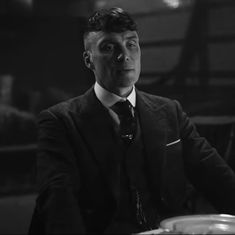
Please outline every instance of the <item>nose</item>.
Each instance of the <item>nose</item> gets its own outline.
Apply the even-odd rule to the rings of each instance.
[[[125,51],[121,51],[117,56],[117,61],[120,62],[127,62],[131,59],[130,58],[127,52]]]

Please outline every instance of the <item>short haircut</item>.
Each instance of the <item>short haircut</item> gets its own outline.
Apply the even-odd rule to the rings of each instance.
[[[84,36],[85,37],[91,32],[96,32],[101,31],[110,33],[111,32],[116,32],[118,33],[128,31],[128,30],[133,31],[137,31],[137,25],[135,22],[127,12],[120,8],[114,7],[115,8],[106,9],[102,9],[97,11],[92,15],[88,18],[88,21],[85,29]]]

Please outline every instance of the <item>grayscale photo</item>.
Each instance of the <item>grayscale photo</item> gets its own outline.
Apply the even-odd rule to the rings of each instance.
[[[235,0],[229,0],[0,0],[0,234],[134,234],[138,235],[151,234],[235,234]]]

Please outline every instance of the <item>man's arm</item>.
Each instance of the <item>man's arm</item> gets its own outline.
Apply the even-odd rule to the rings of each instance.
[[[65,234],[80,233],[85,233],[85,229],[83,225],[82,219],[78,203],[79,179],[79,175],[76,160],[65,129],[61,120],[54,114],[48,111],[44,111],[39,116],[38,150],[37,163],[37,169],[39,188],[39,195],[37,200],[36,207],[32,221],[29,233],[42,233],[46,234],[59,233]]]
[[[181,136],[183,143],[183,147],[186,171],[188,175],[195,187],[205,195],[208,199],[215,207],[219,213],[226,213],[235,214],[235,175],[231,168],[227,164],[213,147],[207,142],[205,138],[199,136],[194,124],[190,120],[187,115],[183,112],[181,107],[177,101],[178,120],[179,118]]]

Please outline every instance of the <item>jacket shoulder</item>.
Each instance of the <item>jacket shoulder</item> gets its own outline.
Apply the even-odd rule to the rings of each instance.
[[[146,103],[148,103],[153,106],[164,107],[174,107],[180,103],[177,100],[171,99],[167,97],[160,96],[151,94],[143,91],[138,91],[139,94]]]
[[[39,113],[39,117],[47,116],[49,114],[50,114],[49,116],[52,116],[57,119],[58,118],[62,118],[70,116],[70,113],[73,112],[80,113],[80,112],[82,105],[84,94],[83,95],[77,96],[61,102],[49,107],[43,110]]]
[[[63,101],[48,108],[46,110],[53,113],[66,113],[70,111],[76,110],[80,110],[79,109],[81,105],[81,102],[83,95],[75,97],[74,97],[70,99]]]

